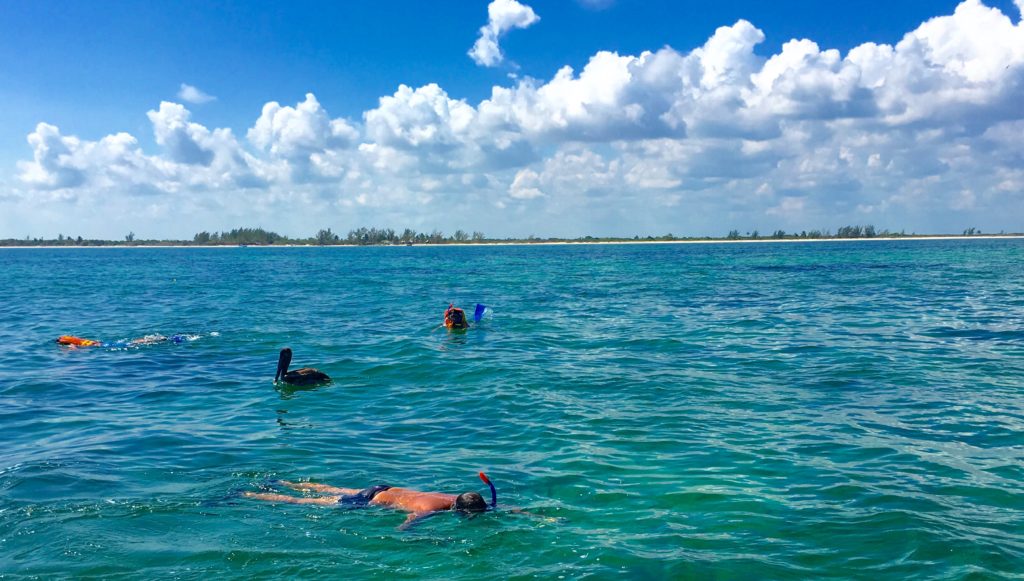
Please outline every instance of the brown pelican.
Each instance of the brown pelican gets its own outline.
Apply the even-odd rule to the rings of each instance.
[[[291,385],[311,385],[330,381],[330,377],[324,373],[314,368],[302,368],[291,371],[288,371],[288,367],[292,359],[292,350],[288,347],[281,349],[277,371],[275,378],[275,383],[279,380]]]

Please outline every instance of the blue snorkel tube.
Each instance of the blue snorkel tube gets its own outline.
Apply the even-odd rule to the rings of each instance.
[[[483,472],[479,472],[480,479],[490,487],[491,495],[491,500],[490,509],[493,510],[497,507],[497,499],[496,488],[487,476]]]

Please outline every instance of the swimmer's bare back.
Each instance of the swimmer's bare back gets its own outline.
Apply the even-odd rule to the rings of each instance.
[[[400,488],[391,488],[375,495],[369,504],[391,507],[409,512],[432,512],[452,509],[457,495],[443,493],[423,492]],[[267,501],[297,504],[337,505],[341,496],[360,493],[360,489],[336,487],[313,483],[293,483],[282,480],[281,484],[300,491],[327,493],[331,496],[307,497],[298,497],[285,494],[246,492],[244,497]]]
[[[391,507],[411,513],[400,528],[404,530],[416,522],[441,511],[452,510],[457,495],[432,492],[423,492],[401,488],[390,488],[375,494],[368,504]],[[330,496],[300,497],[275,493],[244,492],[245,497],[264,501],[295,504],[327,506],[337,506],[345,496],[359,494],[360,489],[337,487],[309,482],[300,482],[280,481],[280,484],[299,491],[325,493]]]
[[[456,495],[436,492],[423,492],[400,488],[391,488],[378,494],[372,499],[371,504],[391,507],[409,512],[432,512],[450,510],[455,503]]]

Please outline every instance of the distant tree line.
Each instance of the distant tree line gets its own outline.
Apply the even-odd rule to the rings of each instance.
[[[886,229],[878,230],[872,225],[854,225],[839,227],[834,234],[828,229],[803,230],[799,232],[789,232],[779,229],[766,236],[762,236],[758,230],[749,231],[742,235],[739,230],[730,230],[726,236],[726,240],[741,240],[746,239],[750,240],[771,239],[779,240],[786,239],[851,239],[880,237],[885,238],[895,238],[908,236],[905,231],[896,232]],[[909,236],[917,236],[916,234],[910,234]]]
[[[369,245],[481,243],[490,242],[482,232],[476,231],[470,233],[460,229],[449,235],[437,230],[422,232],[407,228],[400,234],[390,228],[356,228],[343,237],[333,232],[331,228],[321,229],[309,238],[293,238],[260,228],[243,228],[220,232],[201,231],[195,234],[191,240],[138,240],[132,231],[124,236],[124,240],[85,239],[63,234],[54,239],[48,239],[28,236],[23,239],[0,239],[0,246],[131,246],[216,245]]]
[[[7,246],[65,246],[69,247],[108,246],[160,245],[169,245],[180,244],[180,242],[164,240],[136,240],[134,232],[130,232],[121,240],[88,239],[78,236],[60,234],[55,238],[50,239],[27,236],[23,239],[0,239],[0,247]]]
[[[200,232],[195,235],[192,242],[198,245],[258,245],[291,244],[341,245],[385,245],[418,244],[479,243],[487,241],[482,232],[475,231],[471,234],[459,229],[449,236],[436,229],[428,233],[406,228],[401,234],[392,228],[361,227],[350,231],[343,237],[329,228],[321,229],[310,238],[291,238],[258,228],[244,228],[218,233]]]
[[[259,228],[238,228],[227,232],[211,233],[205,231],[197,233],[193,238],[194,244],[203,245],[271,245],[277,243],[287,243],[288,239],[276,233]]]
[[[400,233],[390,228],[361,227],[350,231],[343,237],[328,228],[321,229],[308,238],[292,238],[261,228],[239,228],[222,232],[203,231],[195,234],[191,240],[168,240],[136,239],[135,232],[130,232],[121,240],[84,239],[80,236],[60,234],[54,239],[33,238],[27,236],[23,239],[0,239],[0,246],[95,246],[254,245],[262,246],[277,245],[341,245],[360,246],[383,245],[420,245],[466,243],[614,242],[643,241],[651,242],[668,241],[759,240],[877,238],[926,237],[931,235],[908,234],[904,231],[897,232],[886,229],[877,230],[873,225],[852,225],[838,228],[834,233],[828,229],[818,229],[789,232],[780,229],[763,236],[759,230],[748,231],[730,230],[724,238],[708,237],[678,237],[670,233],[658,236],[608,237],[583,236],[575,238],[539,237],[531,234],[525,238],[486,238],[482,232],[476,231],[469,233],[460,229],[449,236],[438,230],[422,232],[407,228]],[[974,236],[983,234],[976,226],[963,230],[963,236]]]
[[[451,243],[484,242],[486,239],[483,233],[476,231],[470,234],[460,229],[448,237],[442,231],[434,230],[429,233],[416,231],[407,227],[401,234],[390,228],[361,227],[350,231],[344,238],[332,232],[330,228],[319,230],[314,239],[316,243],[322,245],[388,245],[411,244],[442,244]]]

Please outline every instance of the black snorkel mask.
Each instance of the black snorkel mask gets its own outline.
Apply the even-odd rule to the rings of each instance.
[[[485,473],[479,472],[479,476],[482,481],[489,486],[491,493],[491,502],[488,510],[495,510],[497,505],[497,496],[496,489],[491,480],[487,477]]]

